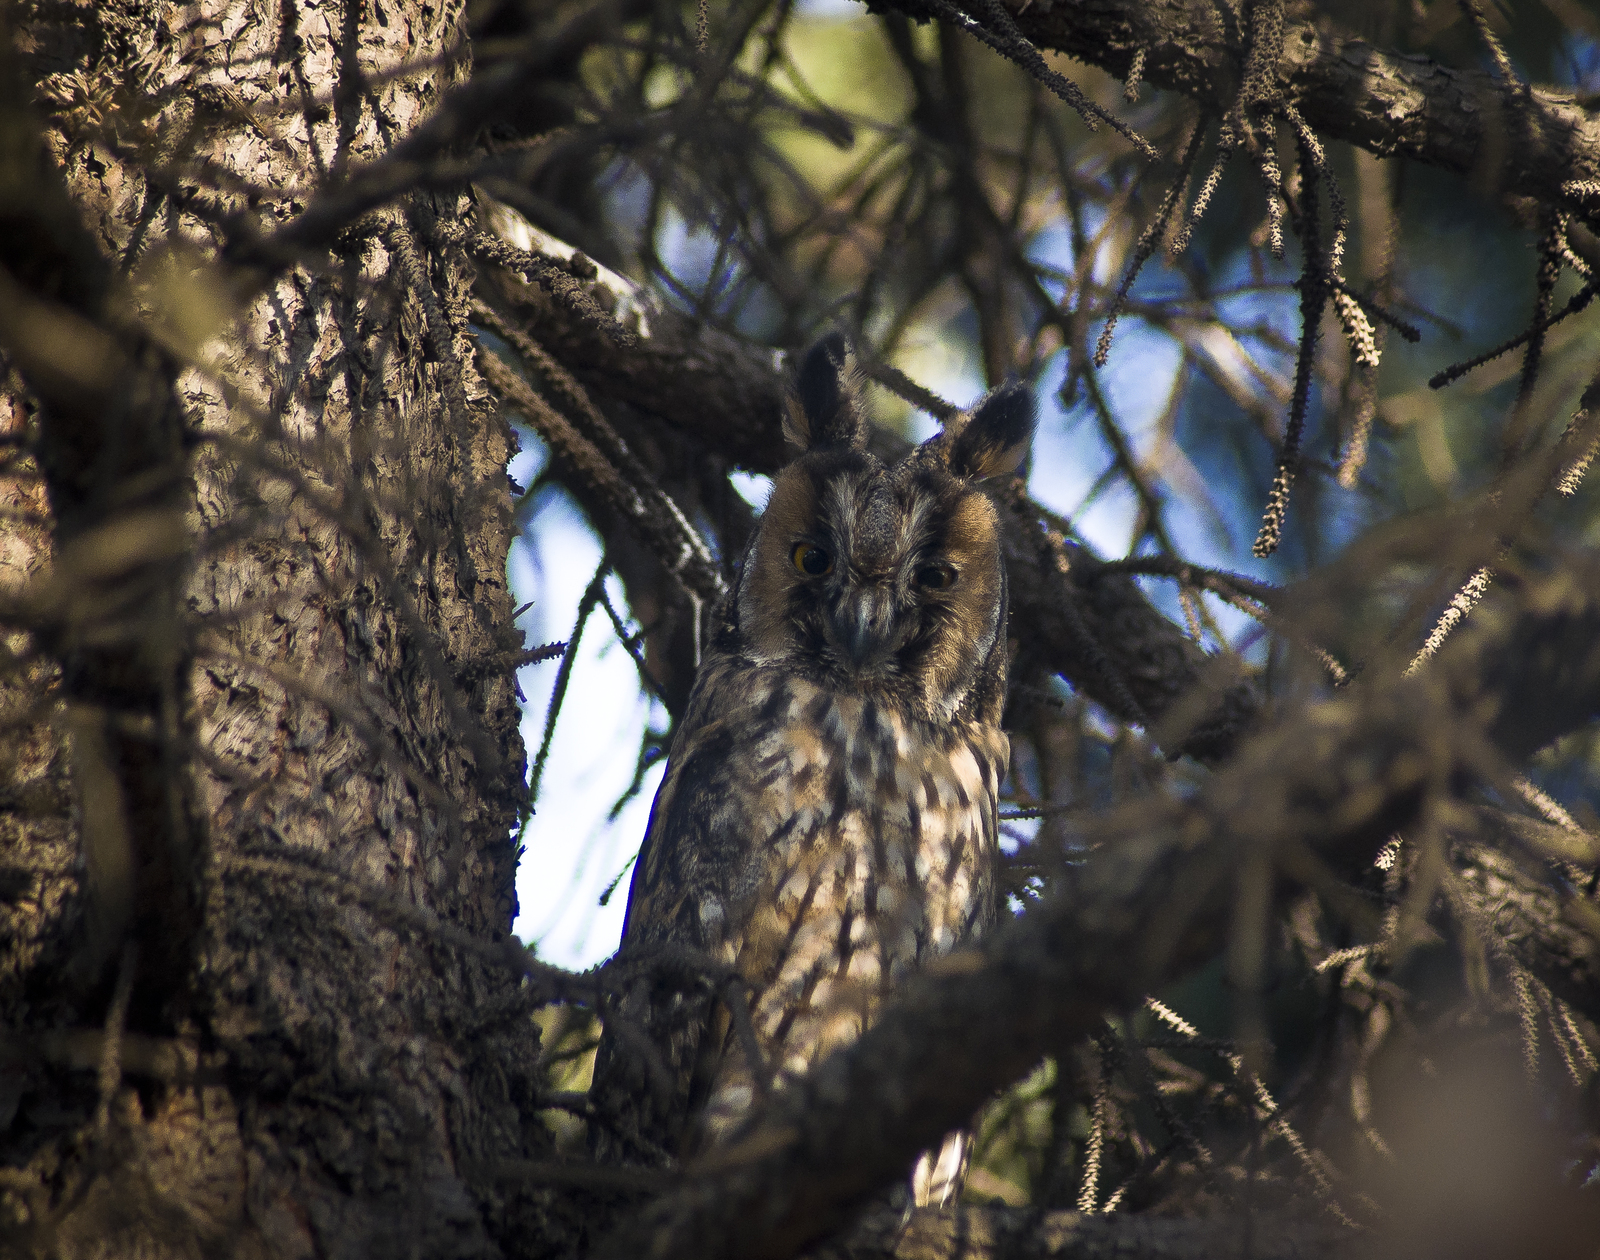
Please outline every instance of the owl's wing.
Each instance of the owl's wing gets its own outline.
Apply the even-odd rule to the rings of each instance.
[[[630,886],[619,959],[639,958],[644,968],[608,1010],[596,1064],[593,1097],[601,1116],[611,1117],[625,1140],[635,1146],[633,1159],[661,1152],[676,1154],[689,1112],[698,1058],[721,1036],[705,1036],[715,1017],[715,994],[710,983],[693,984],[692,968],[673,960],[646,966],[652,951],[675,945],[722,960],[730,929],[730,904],[751,850],[752,827],[740,752],[749,737],[735,705],[720,715],[713,685],[693,697],[655,801]],[[603,1136],[595,1145],[601,1156],[620,1148]]]
[[[732,722],[716,721],[682,734],[655,802],[631,882],[622,936],[624,948],[673,943],[711,952],[720,946],[726,926],[727,900],[750,850],[750,814],[739,764],[738,738]]]

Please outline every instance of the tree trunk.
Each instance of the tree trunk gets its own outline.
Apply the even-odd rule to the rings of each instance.
[[[420,194],[378,211],[274,273],[208,270],[218,238],[269,237],[323,180],[383,157],[469,72],[461,6],[420,2],[179,6],[136,1],[77,9],[71,25],[45,6],[15,8],[6,90],[8,327],[0,597],[29,629],[6,640],[0,963],[7,1068],[0,1092],[0,1239],[60,1255],[494,1255],[505,1233],[560,1239],[535,1194],[508,1204],[491,1177],[493,1160],[538,1155],[548,1140],[532,1111],[537,1035],[515,973],[491,952],[513,918],[514,829],[525,798],[505,560],[512,529],[505,465],[514,440],[474,368],[464,310],[472,273],[463,256],[427,243],[471,208],[463,193]],[[106,340],[105,362],[133,370],[84,399],[82,339],[67,352],[28,331],[52,321]],[[210,167],[221,196],[163,178],[175,154]],[[129,329],[155,311],[168,321],[142,343]],[[98,557],[65,563],[75,538]]]

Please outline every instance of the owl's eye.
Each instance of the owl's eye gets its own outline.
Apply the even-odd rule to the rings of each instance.
[[[920,567],[916,572],[915,579],[918,585],[926,589],[935,590],[946,590],[956,585],[957,573],[953,567],[945,564],[931,564]]]
[[[813,544],[802,542],[795,545],[791,553],[791,559],[796,569],[806,576],[819,577],[828,574],[833,569],[833,559],[827,551]]]

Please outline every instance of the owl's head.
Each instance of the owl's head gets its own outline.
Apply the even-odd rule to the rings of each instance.
[[[1015,470],[1026,453],[1035,424],[1031,395],[1021,386],[1003,386],[895,464],[887,465],[867,451],[867,420],[845,341],[837,334],[820,342],[805,358],[787,406],[784,432],[797,457],[778,474],[729,609],[740,654],[760,664],[781,664],[822,685],[879,695],[925,717],[947,720],[962,710],[995,721],[1004,693],[1006,591],[998,516],[978,483]]]

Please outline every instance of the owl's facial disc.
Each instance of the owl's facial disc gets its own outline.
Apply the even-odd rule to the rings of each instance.
[[[869,428],[858,371],[844,337],[834,334],[816,344],[800,366],[784,410],[784,435],[796,458],[779,474],[742,569],[724,647],[754,664],[781,667],[827,688],[874,695],[930,720],[949,721],[965,707],[995,720],[1004,697],[1006,596],[998,515],[978,483],[1015,471],[1026,454],[1035,422],[1029,391],[1014,383],[993,391],[939,434],[888,467],[869,452]]]
[[[794,669],[825,685],[895,696],[911,710],[947,718],[963,701],[981,671],[998,632],[1002,600],[997,521],[985,497],[937,468],[909,461],[888,468],[863,452],[809,453],[784,470],[776,480],[740,589],[739,604],[744,649],[753,659]]]

